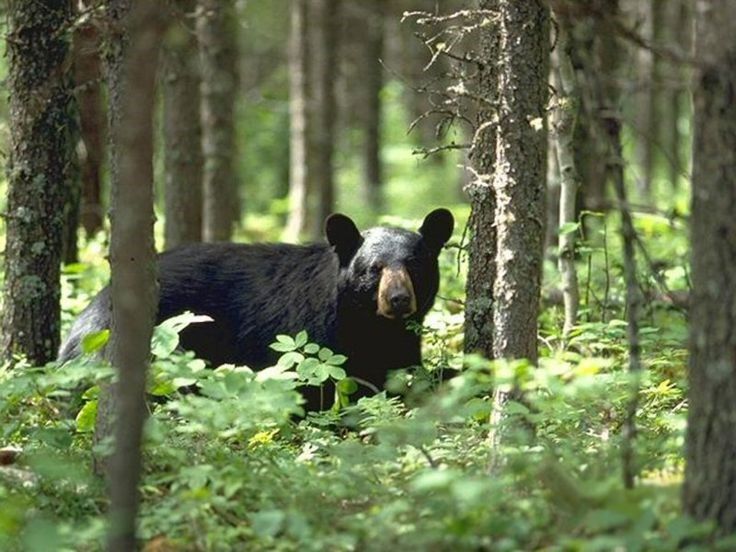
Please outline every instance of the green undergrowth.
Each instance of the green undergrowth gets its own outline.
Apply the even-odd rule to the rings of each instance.
[[[140,532],[145,541],[185,550],[523,550],[634,550],[711,549],[710,528],[693,523],[678,512],[685,408],[681,367],[685,356],[678,343],[652,329],[643,328],[644,350],[658,352],[645,358],[648,369],[640,382],[639,436],[635,443],[639,483],[633,491],[624,490],[621,481],[621,425],[632,387],[622,346],[625,327],[622,321],[580,325],[566,349],[547,349],[536,370],[524,362],[494,364],[479,358],[466,359],[463,371],[435,389],[437,364],[425,374],[399,373],[388,388],[405,392],[404,398],[382,394],[348,406],[341,399],[323,413],[303,415],[298,387],[336,380],[347,396],[352,390],[341,367],[344,358],[308,341],[306,334],[280,337],[273,347],[283,354],[275,367],[256,373],[244,367],[224,366],[212,371],[190,354],[179,354],[177,331],[198,319],[184,316],[159,326],[153,344],[154,360],[149,386],[151,415],[147,424]],[[103,542],[106,502],[103,483],[91,475],[92,434],[98,386],[113,373],[92,355],[64,366],[20,367],[0,373],[0,439],[23,450],[18,462],[0,478],[0,544],[4,550],[98,550]],[[524,389],[524,402],[510,402],[500,424],[489,426],[491,389],[510,389],[514,384]],[[448,366],[460,365],[459,352],[446,344]],[[105,335],[95,335],[85,342],[90,352],[104,344]],[[490,431],[499,436],[500,448],[489,449]]]
[[[640,262],[641,287],[649,299],[640,319],[644,374],[635,382],[628,373],[624,301],[616,229],[591,224],[579,247],[582,306],[579,323],[566,340],[559,334],[561,310],[554,296],[553,262],[548,263],[541,318],[539,367],[462,356],[463,261],[452,246],[442,255],[442,292],[423,329],[426,367],[394,374],[386,392],[353,404],[348,398],[357,385],[346,377],[344,357],[309,341],[309,335],[279,336],[273,347],[281,356],[277,365],[256,374],[246,367],[223,366],[213,370],[190,354],[178,351],[178,333],[186,324],[207,322],[187,314],[163,323],[155,332],[149,388],[150,415],[146,429],[139,535],[151,549],[186,550],[449,550],[730,550],[735,543],[714,540],[711,528],[683,517],[679,507],[686,412],[686,318],[667,296],[688,289],[682,235],[665,220],[638,217],[636,222],[647,241],[652,267]],[[93,445],[92,437],[100,386],[115,376],[94,354],[108,339],[104,332],[86,338],[87,356],[62,366],[0,368],[0,444],[20,449],[18,460],[0,470],[0,550],[98,550],[103,547],[107,504],[103,482],[91,474],[92,452],[103,453],[110,444]],[[65,324],[75,315],[107,279],[103,263],[70,266],[64,283]],[[626,491],[622,482],[622,426],[633,392],[639,395],[635,447],[636,489]],[[304,413],[299,388],[336,383],[337,397],[325,392],[323,413]],[[509,401],[502,416],[492,415],[492,392],[517,388],[523,390],[523,401]]]

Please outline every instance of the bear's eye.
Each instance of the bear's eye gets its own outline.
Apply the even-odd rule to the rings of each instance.
[[[376,274],[380,273],[383,269],[384,267],[383,263],[377,262],[373,262],[369,267],[369,272],[375,275]]]

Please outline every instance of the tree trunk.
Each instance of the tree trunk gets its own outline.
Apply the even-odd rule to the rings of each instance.
[[[317,192],[318,203],[317,216],[310,226],[311,239],[318,240],[322,235],[322,227],[327,217],[334,211],[335,203],[334,171],[333,160],[335,137],[335,121],[336,105],[334,85],[336,74],[337,31],[339,0],[313,0],[310,4],[311,26],[313,33],[312,51],[313,87],[313,125],[314,159],[310,166],[311,177]]]
[[[108,100],[107,121],[111,196],[115,188],[119,188],[119,153],[115,133],[121,121],[121,106],[125,95],[123,77],[123,57],[129,41],[125,23],[133,0],[105,0],[105,16],[108,30],[106,38],[106,52],[104,68]],[[109,385],[103,385],[100,390],[93,442],[97,451],[113,435],[115,414],[118,409],[118,396]],[[93,470],[99,477],[107,474],[109,457],[105,452],[93,453]],[[110,218],[114,216],[112,204]],[[109,346],[106,352],[109,357]]]
[[[241,210],[234,170],[235,148],[235,102],[237,90],[237,20],[233,0],[199,0],[199,15],[197,23],[202,65],[202,140],[204,156],[204,196],[203,241],[227,241],[231,239],[234,225],[240,220]]]
[[[495,170],[493,180],[495,199],[496,253],[496,271],[493,293],[494,358],[527,358],[534,364],[537,360],[537,323],[542,267],[542,255],[545,224],[545,193],[547,133],[546,121],[549,51],[549,8],[540,0],[531,0],[520,3],[513,0],[500,0],[499,47],[500,61],[498,90],[499,106]]]
[[[700,64],[694,83],[694,120],[692,206],[692,293],[690,305],[689,413],[686,440],[686,463],[684,493],[684,510],[698,520],[711,520],[723,535],[736,531],[736,438],[736,349],[736,228],[736,174],[733,169],[736,164],[736,104],[733,100],[736,77],[736,3],[729,0],[698,0],[696,7],[696,56]]]
[[[537,364],[537,334],[545,224],[547,133],[546,117],[549,61],[549,8],[544,0],[531,0],[521,3],[514,0],[498,0],[498,109],[497,113],[495,163],[492,183],[495,206],[493,217],[495,229],[495,270],[492,292],[492,359],[525,359]],[[488,469],[494,472],[499,462],[500,423],[509,394],[497,387],[494,391],[489,433],[490,459]]]
[[[114,389],[117,404],[116,419],[126,423],[114,423],[115,450],[109,465],[110,507],[111,526],[108,537],[108,551],[128,551],[136,548],[135,531],[141,463],[141,441],[146,412],[144,392],[150,353],[150,344],[157,305],[157,289],[155,277],[155,255],[153,235],[153,120],[156,69],[161,38],[165,29],[165,18],[159,3],[139,1],[132,5],[128,20],[128,42],[123,63],[122,85],[125,92],[121,97],[119,124],[110,128],[117,148],[118,180],[113,180],[110,259],[112,274],[112,334],[110,347],[112,362],[120,375]]]
[[[309,187],[310,177],[308,149],[309,139],[309,107],[310,103],[309,68],[310,51],[307,30],[307,0],[292,0],[290,18],[289,70],[290,136],[289,214],[284,234],[285,241],[295,242],[306,232],[309,209]]]
[[[202,138],[200,111],[201,103],[200,87],[201,81],[197,39],[192,25],[194,20],[192,16],[196,8],[196,0],[184,0],[172,7],[176,24],[174,31],[169,33],[163,55],[163,105],[165,156],[165,224],[164,233],[166,250],[181,244],[202,241],[202,183],[203,171]]]
[[[554,131],[556,138],[555,150],[560,174],[559,229],[559,248],[558,267],[561,279],[564,307],[564,317],[563,336],[567,337],[577,322],[579,298],[577,274],[575,264],[575,247],[577,231],[566,227],[572,226],[576,221],[576,199],[579,186],[579,176],[575,162],[574,135],[580,101],[575,72],[571,61],[570,50],[574,46],[570,38],[572,23],[558,16],[558,45],[554,53],[556,60],[555,71],[558,94],[558,104],[554,112]]]
[[[0,350],[3,358],[8,361],[16,355],[25,355],[33,365],[42,365],[56,357],[60,337],[59,282],[65,209],[68,205],[73,146],[71,129],[75,126],[69,112],[73,97],[68,70],[70,50],[65,30],[71,19],[71,2],[59,0],[36,1],[12,0],[8,4],[7,54],[9,66],[10,154],[8,164],[7,226],[5,256],[4,302],[0,328]]]
[[[365,198],[368,206],[375,214],[379,213],[383,207],[383,169],[380,156],[381,136],[381,91],[383,87],[383,68],[381,64],[383,56],[383,45],[384,9],[383,0],[375,0],[369,8],[364,58],[364,68],[365,76],[364,85],[366,90],[365,105],[363,111],[362,124],[364,133],[362,150],[363,162]]]
[[[74,70],[76,85],[76,96],[79,112],[81,139],[78,147],[81,188],[80,222],[88,237],[92,237],[102,229],[104,216],[102,203],[101,188],[102,168],[104,160],[105,122],[105,112],[102,100],[101,81],[102,77],[100,33],[98,29],[99,20],[82,23],[75,31],[73,39],[74,55]]]
[[[599,121],[602,136],[606,138],[607,154],[605,158],[606,172],[615,192],[621,217],[621,231],[623,246],[624,279],[626,286],[626,311],[629,371],[632,377],[632,383],[626,417],[623,424],[622,461],[623,480],[626,488],[633,488],[637,472],[634,455],[634,442],[636,435],[635,423],[638,406],[639,382],[641,370],[638,318],[640,303],[640,293],[636,269],[635,250],[636,235],[627,199],[624,172],[622,138],[621,89],[617,79],[621,73],[622,61],[625,57],[622,45],[615,32],[606,22],[598,20],[596,36],[600,42],[598,63],[600,74],[605,70],[608,77],[598,88]],[[619,16],[619,0],[596,0],[598,10],[608,10],[612,19]]]
[[[496,278],[496,231],[494,223],[495,198],[491,183],[496,161],[496,126],[494,122],[497,112],[484,102],[479,107],[472,147],[469,156],[474,177],[467,187],[471,205],[471,213],[469,222],[470,238],[468,245],[468,274],[467,278],[464,329],[464,349],[466,353],[478,353],[489,359],[493,359],[493,285]],[[482,62],[479,69],[479,92],[493,104],[497,100],[498,74],[495,60],[499,54],[498,28],[489,21],[481,31],[479,52]],[[478,9],[495,10],[498,6],[498,0],[481,0],[478,4]]]

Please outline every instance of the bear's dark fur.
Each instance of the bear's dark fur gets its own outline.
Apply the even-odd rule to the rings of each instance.
[[[277,244],[251,245],[220,243],[186,245],[158,256],[159,299],[158,322],[185,311],[208,315],[215,321],[191,325],[182,332],[182,345],[215,366],[224,363],[244,364],[256,370],[274,363],[276,354],[268,348],[277,334],[294,335],[304,329],[312,340],[348,356],[347,373],[382,388],[389,370],[421,364],[420,337],[406,326],[409,321],[421,323],[433,304],[439,285],[438,254],[452,233],[453,217],[446,209],[437,209],[426,217],[418,233],[396,228],[378,227],[360,233],[351,219],[339,214],[328,217],[325,227],[328,244],[297,245]],[[87,334],[110,326],[111,305],[109,288],[105,288],[79,316],[60,350],[59,358],[63,361],[79,355],[81,340]]]

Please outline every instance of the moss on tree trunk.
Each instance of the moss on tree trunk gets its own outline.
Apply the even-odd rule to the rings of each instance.
[[[60,266],[66,207],[71,184],[70,179],[73,122],[70,116],[72,98],[69,75],[69,43],[67,35],[71,12],[71,2],[62,0],[11,0],[7,7],[9,28],[7,37],[9,68],[8,78],[11,139],[8,176],[7,236],[5,254],[5,276],[3,312],[0,324],[0,348],[5,359],[17,354],[25,355],[34,364],[42,364],[56,357],[60,333]]]

